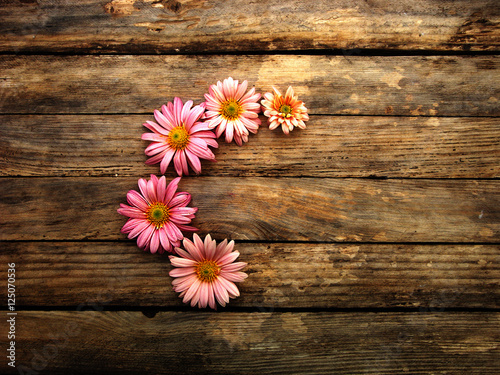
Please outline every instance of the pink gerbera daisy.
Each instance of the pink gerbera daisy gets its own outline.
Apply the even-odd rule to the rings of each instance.
[[[127,201],[131,206],[122,203],[117,212],[129,218],[121,231],[128,234],[129,239],[137,237],[137,244],[141,248],[152,253],[174,252],[174,247],[180,246],[180,242],[184,237],[181,231],[194,231],[198,229],[188,225],[195,216],[198,208],[186,207],[191,200],[191,195],[186,192],[176,193],[181,177],[174,178],[167,186],[165,176],[158,179],[156,175],[151,175],[151,180],[139,179],[138,183],[141,193],[131,189],[127,194]]]
[[[235,298],[240,295],[239,291],[234,282],[242,282],[248,275],[241,271],[247,264],[243,262],[233,263],[239,255],[239,251],[233,251],[234,241],[229,242],[225,240],[218,245],[208,234],[203,242],[198,235],[194,233],[193,242],[186,238],[182,241],[185,249],[176,249],[177,254],[181,257],[169,256],[172,266],[179,267],[170,271],[170,276],[175,278],[172,282],[174,292],[180,292],[179,297],[183,298],[184,303],[191,301],[191,306],[197,306],[203,308],[209,305],[212,309],[216,309],[216,300],[223,307],[229,302],[229,298]]]
[[[206,113],[208,125],[211,129],[216,128],[217,137],[220,137],[224,131],[227,144],[234,140],[239,146],[248,141],[248,137],[249,131],[256,134],[261,122],[258,116],[260,109],[258,101],[261,97],[260,93],[255,94],[255,87],[246,92],[248,84],[246,80],[240,84],[230,77],[209,87],[209,93],[205,94],[207,111]]]
[[[297,96],[294,96],[294,92],[291,86],[289,86],[284,97],[277,89],[273,87],[275,94],[269,92],[264,94],[264,99],[260,102],[264,108],[264,115],[269,117],[269,128],[272,130],[281,125],[284,133],[287,134],[295,128],[293,127],[298,127],[302,129],[306,128],[304,121],[308,121],[309,117],[307,113],[307,109],[302,101],[299,101]]]
[[[160,170],[163,175],[172,159],[178,176],[188,175],[188,162],[197,175],[201,172],[201,166],[200,159],[215,160],[215,156],[208,146],[218,148],[216,137],[207,124],[199,121],[204,116],[205,104],[191,108],[194,103],[190,100],[183,105],[181,99],[176,97],[173,104],[170,102],[162,106],[161,111],[155,110],[154,115],[157,122],[149,121],[142,124],[154,133],[143,133],[142,138],[153,142],[145,149],[145,154],[152,157],[147,160],[145,164],[155,164],[160,162]]]

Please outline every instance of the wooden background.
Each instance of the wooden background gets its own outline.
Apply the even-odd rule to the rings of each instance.
[[[0,2],[0,197],[1,283],[7,285],[7,263],[16,262],[16,357],[17,371],[8,366],[5,354],[0,362],[1,374],[179,374],[184,373],[245,374],[267,373],[412,374],[498,374],[500,365],[499,301],[500,179],[500,59],[500,8],[497,0],[410,0],[256,1],[174,0],[7,0]],[[115,212],[129,189],[136,189],[137,179],[159,171],[159,166],[145,166],[142,122],[153,119],[152,111],[176,96],[199,103],[210,85],[229,76],[246,80],[261,93],[291,85],[310,110],[309,126],[288,136],[264,127],[242,147],[221,142],[216,163],[203,162],[202,175],[183,178],[181,188],[190,192],[199,211],[194,222],[202,235],[235,239],[250,278],[239,285],[242,296],[216,312],[188,308],[171,289],[168,258],[142,252],[119,231],[126,220]],[[4,354],[8,325],[0,325]],[[7,287],[1,303],[6,321]]]

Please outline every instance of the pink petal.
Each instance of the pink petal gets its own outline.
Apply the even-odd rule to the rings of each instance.
[[[241,270],[248,265],[244,262],[234,262],[221,267],[222,268],[221,270],[225,272],[236,272]]]
[[[146,160],[145,164],[148,165],[153,165],[158,163],[161,162],[167,151],[162,151],[162,152]]]
[[[156,185],[154,180],[152,179],[150,179],[147,183],[147,194],[148,200],[152,203],[157,202],[158,200],[156,192]]]
[[[176,177],[178,178],[175,178],[168,184],[165,195],[165,199],[164,202],[169,203],[177,190],[179,182],[180,182],[181,178],[180,177]]]
[[[152,121],[145,121],[147,122],[143,123],[143,126],[150,130],[157,135],[161,134],[162,135],[166,135],[168,134],[168,130],[167,130],[160,125]],[[143,134],[147,134],[149,133],[145,133]]]
[[[154,110],[154,116],[157,122],[162,126],[169,131],[173,129],[174,127],[172,123],[159,111],[158,110]]]
[[[174,288],[174,291],[179,292],[183,292],[178,296],[182,298],[185,294],[185,291],[196,281],[197,277],[195,274],[194,274],[186,276],[177,278],[175,278],[172,282],[172,284]]]
[[[228,302],[229,304],[229,297],[228,293],[226,289],[220,282],[219,278],[218,278],[211,284],[213,288],[216,299],[219,304],[224,307]]]
[[[117,210],[119,214],[130,217],[131,218],[141,219],[145,219],[146,216],[144,211],[134,207],[130,207],[126,206],[128,207],[122,207]]]
[[[164,151],[170,149],[170,146],[167,144],[157,142],[153,142],[148,145],[145,150],[145,155],[150,156],[152,156]]]
[[[208,283],[207,285],[208,293],[208,304],[212,309],[216,310],[216,305],[215,300],[213,287],[212,283]]]
[[[175,122],[176,125],[182,123],[182,109],[183,107],[181,99],[177,97],[174,98],[173,111]]]
[[[138,192],[134,190],[130,190],[127,194],[127,202],[131,205],[136,207],[141,210],[145,212],[148,208],[149,207],[147,202],[146,201],[143,196],[141,196]]]
[[[166,180],[165,176],[162,176],[159,180],[157,186],[157,197],[158,201],[163,202],[164,202],[165,195],[166,189]]]
[[[200,251],[198,247],[191,241],[189,239],[185,238],[183,242],[184,247],[187,252],[197,261],[202,261],[204,257],[204,253]],[[194,234],[194,236],[198,235]]]
[[[205,142],[206,140],[208,146],[215,148],[218,148],[218,144],[216,140],[214,139],[205,139]],[[214,161],[216,160],[214,159],[213,159]],[[214,135],[215,137],[215,134]],[[215,158],[215,155],[214,156]]]
[[[183,300],[184,304],[191,300],[191,306],[195,306],[199,299],[199,295],[198,290],[201,283],[200,279],[196,279],[193,283],[189,288],[184,296]]]
[[[216,250],[216,241],[211,238],[210,234],[207,234],[205,238],[204,243],[205,255],[206,259],[211,260],[214,258]]]
[[[121,230],[122,233],[128,233],[136,227],[139,223],[144,222],[144,219],[137,219],[129,218],[125,224],[123,226]]]
[[[240,254],[238,251],[234,251],[220,258],[217,262],[220,266],[225,266],[223,265],[229,264],[233,262],[237,259]]]
[[[148,247],[152,236],[154,232],[154,229],[152,225],[148,225],[139,235],[137,239],[137,243],[140,248],[144,248]]]
[[[179,230],[190,232],[194,232],[200,230],[197,228],[192,226],[184,225],[179,224],[179,225],[176,226],[180,229]]]
[[[235,133],[234,135],[234,139],[236,143],[238,146],[242,146],[243,142],[243,138],[239,133]]]
[[[274,95],[272,93],[268,92],[267,91],[264,95],[264,98],[268,100],[268,101],[272,103],[274,100]]]
[[[193,256],[191,254],[184,250],[179,248],[177,248],[176,251],[178,255],[184,258],[188,259],[195,260]]]
[[[181,232],[176,225],[169,221],[165,225],[166,232],[170,242],[173,243],[182,239],[184,237],[183,236]]]
[[[184,150],[184,151],[192,168],[195,172],[196,174],[200,174],[201,172],[201,164],[199,158],[194,154],[187,149]]]
[[[207,124],[210,129],[214,129],[216,127],[220,125],[220,124],[223,120],[222,116],[218,116],[214,118],[208,121],[207,120]]]
[[[147,220],[143,220],[140,222],[138,222],[136,226],[129,232],[128,237],[130,239],[134,238],[143,232],[144,230],[150,226],[149,222],[145,221]]]
[[[176,171],[179,176],[182,176],[183,174],[183,167],[181,159],[181,152],[176,152],[173,159],[174,159],[174,166]]]
[[[144,198],[148,204],[154,203],[149,200],[149,199],[147,191],[147,182],[145,179],[141,178],[138,181],[138,185],[141,193]]]
[[[171,251],[172,247],[172,246],[168,238],[167,233],[164,226],[158,230],[159,234],[160,242],[161,246],[167,251]]]
[[[216,135],[218,139],[226,129],[228,122],[227,120],[223,118],[218,126],[216,130]]]
[[[202,258],[205,258],[206,256],[204,244],[200,237],[195,233],[193,236],[194,244],[199,251],[202,256]]]
[[[217,279],[217,280],[228,292],[230,297],[233,298],[238,297],[240,294],[238,289],[235,284],[231,281],[229,281],[220,275]]]
[[[189,193],[181,192],[179,193],[178,193],[170,200],[169,204],[168,204],[170,208],[173,208],[177,206],[186,206],[191,200],[191,196]]]
[[[169,124],[171,124],[171,128],[169,129],[173,129],[176,126],[174,117],[171,109],[172,105],[171,101],[170,103],[169,101],[168,106],[164,105],[161,108],[162,112],[166,119]]]
[[[185,152],[181,151],[179,151],[178,154],[180,154],[180,161],[182,166],[182,170],[185,175],[189,175],[187,160],[186,161],[186,156]]]
[[[191,111],[187,117],[185,121],[185,127],[187,131],[191,134],[193,133],[193,125],[201,117],[205,110],[202,106],[195,106]]]
[[[227,143],[231,143],[233,139],[234,130],[232,120],[230,123],[228,120],[227,125],[225,132],[225,139]]]
[[[199,303],[199,307],[205,308],[206,307],[208,303],[209,297],[208,292],[209,294],[209,287],[208,289],[209,284],[207,283],[203,283],[203,281],[200,285],[199,290],[199,296],[200,294]]]
[[[184,217],[179,215],[175,216],[171,215],[169,219],[171,221],[175,224],[188,224],[192,221],[190,220],[192,219]]]
[[[151,237],[150,246],[150,250],[153,254],[157,252],[160,246],[160,239],[159,235],[158,230],[154,230],[152,235]]]
[[[240,99],[243,95],[247,89],[248,85],[248,82],[245,80],[239,85],[234,95],[235,97],[235,99]]]
[[[166,171],[176,151],[173,149],[171,148],[167,150],[166,151],[161,161],[160,166],[160,170],[163,175]]]
[[[190,134],[192,135],[201,131],[210,131],[211,133],[211,129],[209,127],[207,122],[201,122],[193,125],[190,130]],[[198,134],[195,135],[198,136]]]
[[[217,262],[232,251],[234,247],[234,241],[232,240],[228,243],[226,238],[224,241],[223,241],[217,246],[216,251],[216,256],[214,260]]]
[[[195,267],[197,264],[197,262],[193,261],[193,260],[171,256],[170,258],[171,264],[175,267]]]
[[[181,112],[181,120],[185,125],[186,123],[186,121],[191,111],[190,110],[193,104],[193,102],[192,100],[188,100],[184,105]]]
[[[246,273],[242,272],[229,272],[221,271],[220,276],[227,280],[231,282],[241,282],[247,278],[248,276]]]
[[[194,267],[180,267],[182,268],[178,268],[172,269],[169,273],[169,275],[172,277],[181,277],[190,275],[195,273],[196,272],[196,268]]]

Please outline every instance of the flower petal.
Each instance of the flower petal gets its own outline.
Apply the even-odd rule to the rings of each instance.
[[[224,278],[223,276],[219,275],[218,279],[217,280],[228,292],[229,296],[232,298],[238,297],[240,294],[238,289],[234,283]]]
[[[175,256],[170,256],[170,260],[172,265],[176,267],[195,267],[197,263],[197,262],[194,261],[189,259],[177,257]]]
[[[186,238],[185,238],[183,242],[184,248],[197,262],[199,262],[203,260],[204,256],[203,254],[193,242]],[[195,233],[194,236],[198,236]]]
[[[246,273],[242,272],[227,272],[221,271],[220,276],[227,280],[231,282],[241,282],[245,280],[248,276]]]
[[[218,303],[222,306],[224,307],[228,302],[229,304],[229,297],[228,293],[226,289],[220,281],[218,277],[212,284],[213,290]]]
[[[194,267],[183,267],[179,268],[175,268],[170,271],[169,274],[172,277],[180,277],[187,276],[193,274],[195,274],[196,270],[196,268]]]

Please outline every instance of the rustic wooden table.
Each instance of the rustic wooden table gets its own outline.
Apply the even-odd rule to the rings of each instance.
[[[291,374],[498,374],[500,370],[499,330],[500,150],[500,82],[499,77],[500,7],[497,1],[374,0],[290,1],[139,0],[8,0],[0,2],[0,175],[2,318],[0,333],[3,355],[0,364],[1,374],[170,374],[193,373],[234,374],[282,373]],[[216,163],[204,162],[201,175],[182,178],[181,189],[190,192],[199,211],[193,224],[216,239],[233,238],[250,277],[239,286],[242,296],[216,312],[187,308],[172,290],[168,257],[145,253],[119,232],[126,219],[115,212],[128,190],[137,188],[137,178],[159,173],[159,166],[145,166],[142,122],[153,119],[152,111],[176,96],[200,103],[209,85],[231,76],[263,92],[292,85],[311,113],[307,128],[286,136],[265,126],[242,147],[220,142]],[[7,292],[9,263],[15,263],[15,313],[9,316]],[[16,370],[5,356],[14,341]],[[166,178],[176,176],[170,167]]]

